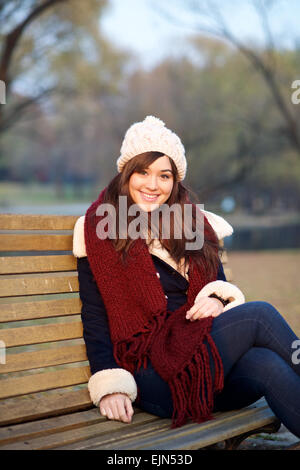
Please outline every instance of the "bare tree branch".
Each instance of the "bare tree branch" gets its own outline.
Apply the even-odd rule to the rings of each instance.
[[[259,0],[253,0],[253,4],[257,12],[259,18],[261,22],[263,31],[265,33],[267,49],[266,50],[271,67],[274,73],[276,72],[276,66],[275,47],[275,43],[273,35],[271,29],[269,21],[268,12],[272,8],[276,1],[272,0],[267,1]]]
[[[210,16],[215,20],[216,26],[212,27],[197,22],[196,25],[198,32],[201,31],[227,41],[240,51],[260,74],[264,80],[272,96],[274,101],[286,124],[287,130],[287,134],[292,145],[300,155],[300,133],[296,119],[293,115],[280,89],[275,72],[275,58],[267,63],[261,56],[241,42],[229,29],[219,9],[214,2],[210,0],[209,4],[206,2]],[[265,33],[268,39],[269,53],[273,57],[272,47],[274,47],[274,41],[272,37],[267,14],[265,6],[258,2],[258,0],[252,0],[252,4],[256,6],[256,10],[260,16],[265,29]],[[201,8],[198,2],[188,2],[193,13],[203,14],[203,3]],[[161,12],[166,19],[174,21],[174,15],[171,15],[164,9],[156,7],[157,11]],[[270,8],[275,4],[275,0],[269,0],[265,5]],[[177,19],[176,24],[183,26],[188,26]]]
[[[31,22],[45,11],[56,4],[65,2],[67,0],[48,0],[33,9],[25,19],[6,36],[4,44],[3,51],[0,61],[0,80],[2,80],[6,83],[7,91],[9,90],[10,81],[8,73],[11,60],[17,44],[26,28]]]
[[[8,130],[11,126],[15,124],[16,119],[19,119],[25,112],[29,107],[40,102],[44,98],[51,94],[55,91],[55,87],[49,88],[43,91],[37,96],[22,100],[22,102],[18,103],[14,107],[10,108],[10,112],[5,117],[2,121],[0,127],[0,134]]]
[[[10,82],[9,71],[13,54],[22,35],[27,27],[38,17],[48,9],[56,4],[60,4],[69,0],[48,0],[32,9],[31,11],[24,20],[19,23],[13,30],[4,37],[4,43],[0,60],[0,79],[6,84],[6,96],[8,96],[10,91]],[[21,112],[32,102],[41,97],[36,98],[31,98],[19,106],[19,112],[15,112],[18,108],[12,110],[8,117],[3,118],[4,112],[3,107],[0,107],[0,132],[12,125],[12,117],[16,118],[19,117]],[[41,96],[46,95],[43,92]],[[6,122],[2,122],[4,118]],[[50,88],[49,92],[51,92]]]
[[[11,18],[21,5],[22,1],[23,0],[20,0],[12,2],[10,2],[14,4],[10,6],[13,8],[9,8],[7,4],[8,2],[4,0],[1,0],[0,3],[0,20],[2,24],[4,24]]]

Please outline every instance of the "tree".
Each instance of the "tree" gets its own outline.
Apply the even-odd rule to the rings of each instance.
[[[128,52],[119,50],[103,37],[99,21],[105,10],[109,5],[108,0],[22,0],[8,0],[4,2],[0,2],[0,22],[2,47],[0,57],[0,77],[6,84],[7,104],[0,106],[0,132],[1,140],[0,163],[0,178],[21,175],[26,161],[28,169],[25,173],[28,181],[35,178],[36,173],[50,173],[46,170],[57,168],[53,175],[59,189],[64,171],[69,172],[68,166],[80,166],[82,153],[77,155],[79,149],[89,138],[80,139],[79,135],[87,135],[86,130],[90,125],[91,117],[87,123],[84,116],[88,113],[86,103],[96,103],[102,97],[119,93],[120,85],[123,79],[123,72],[131,57]],[[70,116],[78,119],[76,130]],[[91,146],[85,146],[87,160]],[[62,168],[59,162],[63,159],[68,163]],[[18,162],[16,169],[12,171],[14,160]]]
[[[12,60],[18,45],[27,28],[34,21],[45,12],[53,7],[57,4],[61,4],[67,0],[48,0],[43,3],[35,4],[32,2],[27,2],[26,8],[30,7],[29,11],[23,19],[16,24],[13,25],[11,30],[2,36],[2,48],[0,62],[0,80],[6,84],[6,96],[8,97],[11,91],[11,87],[13,80],[13,78],[10,73]],[[0,24],[3,26],[7,25],[20,10],[22,2],[14,0],[7,1],[2,1],[0,5]],[[34,101],[38,100],[42,96],[41,94],[33,99],[32,98],[25,100],[14,107],[10,112],[6,120],[3,120],[3,108],[0,108],[0,132],[7,128],[21,112],[25,108]],[[22,6],[24,9],[24,1]]]
[[[111,80],[112,73],[120,75],[121,68],[128,55],[117,50],[113,47],[102,37],[99,27],[99,20],[103,12],[109,5],[107,0],[38,0],[7,0],[0,3],[0,25],[2,33],[0,37],[2,44],[0,60],[0,78],[6,85],[7,105],[0,107],[0,133],[5,131],[16,123],[32,103],[40,102],[54,92],[65,94],[76,93],[83,85],[91,89],[91,82],[96,83],[103,88],[114,86],[116,80]],[[25,92],[14,91],[14,86],[24,82],[27,78],[30,83]],[[102,65],[106,73],[101,74]],[[82,86],[77,83],[82,80]]]
[[[216,1],[210,0],[199,2],[192,0],[188,0],[181,4],[177,12],[172,1],[172,13],[170,13],[170,8],[159,5],[154,1],[153,3],[158,13],[168,20],[180,26],[184,24],[180,18],[184,17],[183,13],[187,12],[192,14],[195,26],[196,32],[207,34],[224,40],[239,50],[259,74],[263,80],[282,118],[282,122],[277,131],[287,136],[291,144],[300,157],[300,136],[299,113],[297,108],[291,104],[291,84],[294,78],[290,76],[289,86],[282,87],[280,72],[281,72],[277,66],[275,40],[270,25],[268,13],[276,4],[277,0],[253,0],[250,2],[256,11],[261,22],[266,39],[266,44],[264,48],[260,49],[244,43],[231,31],[226,22]],[[212,20],[214,24],[207,24],[207,20]]]

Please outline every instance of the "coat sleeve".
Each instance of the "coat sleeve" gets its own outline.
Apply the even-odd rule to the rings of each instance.
[[[126,393],[133,402],[137,394],[137,388],[135,380],[132,374],[126,370],[119,367],[115,360],[113,353],[113,346],[110,337],[108,321],[106,310],[100,292],[92,274],[87,257],[77,258],[77,264],[79,284],[79,293],[82,304],[81,312],[81,316],[83,327],[83,337],[85,342],[87,355],[89,362],[92,375],[89,380],[88,387],[92,401],[97,406],[104,395],[115,393]]]

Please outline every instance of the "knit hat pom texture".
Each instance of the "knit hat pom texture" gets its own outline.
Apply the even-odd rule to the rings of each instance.
[[[147,116],[144,121],[135,123],[127,129],[121,148],[121,154],[117,161],[117,168],[119,172],[121,172],[125,164],[137,155],[150,151],[158,151],[163,153],[172,159],[177,167],[179,180],[183,180],[185,176],[187,163],[186,164],[185,150],[179,137],[172,131],[165,127],[165,123],[157,117],[151,116]]]

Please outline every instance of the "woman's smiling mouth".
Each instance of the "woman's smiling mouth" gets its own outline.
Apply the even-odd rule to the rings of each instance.
[[[157,195],[150,195],[146,193],[140,192],[140,193],[142,197],[145,201],[153,201],[158,200],[156,199],[160,196],[156,194]]]

